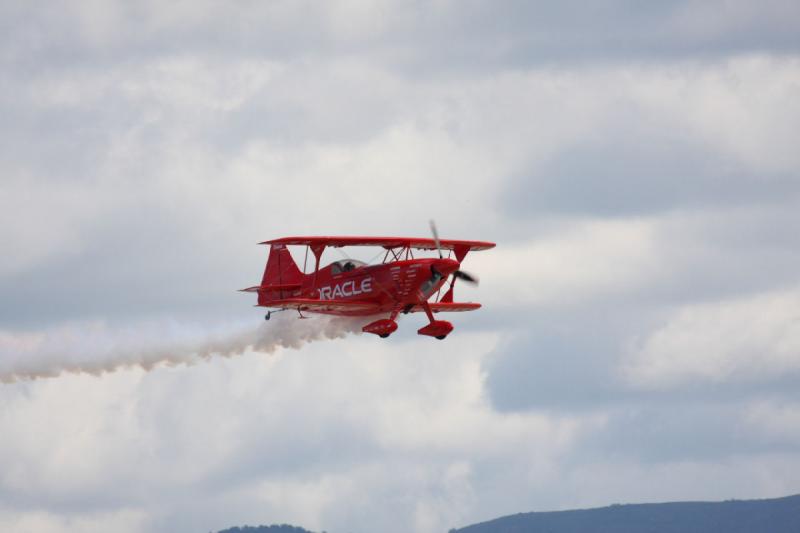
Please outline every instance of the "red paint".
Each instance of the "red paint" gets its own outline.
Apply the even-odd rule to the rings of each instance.
[[[261,285],[242,290],[258,293],[258,306],[344,316],[366,316],[387,314],[389,318],[379,319],[364,327],[365,332],[387,336],[397,329],[396,317],[398,313],[426,312],[431,324],[420,329],[419,334],[443,338],[454,329],[450,322],[435,320],[432,313],[477,310],[481,304],[468,302],[453,302],[452,281],[443,298],[436,302],[437,295],[452,273],[457,270],[469,251],[491,249],[495,243],[480,241],[440,240],[441,249],[453,251],[457,259],[445,258],[412,258],[413,249],[436,250],[435,240],[429,239],[394,237],[290,237],[264,242],[271,246]],[[367,265],[355,260],[340,260],[323,267],[319,267],[322,254],[327,246],[380,246],[386,248],[386,257],[381,264]],[[313,272],[305,274],[299,270],[286,245],[309,245],[315,259],[315,268]]]

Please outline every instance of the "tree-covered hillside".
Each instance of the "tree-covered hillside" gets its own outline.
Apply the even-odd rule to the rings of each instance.
[[[252,526],[234,527],[217,532],[219,533],[314,533],[303,528],[284,524],[280,525],[260,526]]]
[[[456,529],[451,529],[449,533],[800,533],[800,494],[782,498],[758,500],[732,500],[721,502],[685,502],[646,504],[629,504],[582,510],[522,513]],[[313,533],[303,528],[284,524],[284,525],[234,527],[217,533]]]
[[[609,507],[581,510],[524,513],[500,518],[454,530],[449,533],[676,533],[800,533],[800,494],[777,499],[712,502],[685,502],[650,504],[613,505]]]

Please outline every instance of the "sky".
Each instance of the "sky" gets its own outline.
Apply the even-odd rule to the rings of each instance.
[[[20,532],[204,532],[244,524],[290,523],[328,533],[434,533],[511,513],[654,501],[774,497],[800,492],[800,48],[800,4],[790,1],[554,2],[400,1],[41,1],[0,4],[0,377],[0,530]],[[456,286],[456,299],[482,302],[481,311],[453,315],[454,331],[444,342],[416,335],[425,318],[410,314],[388,340],[284,315],[265,324],[253,296],[235,291],[258,283],[267,255],[262,240],[297,234],[426,235],[432,217],[442,237],[494,241],[496,249],[468,255],[463,268],[480,276],[480,287]],[[194,356],[201,345],[232,357]],[[28,372],[50,375],[41,379],[13,379]]]

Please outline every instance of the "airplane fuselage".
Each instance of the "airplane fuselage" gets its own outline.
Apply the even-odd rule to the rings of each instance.
[[[305,274],[299,286],[276,289],[260,293],[258,305],[266,307],[279,307],[281,301],[292,298],[303,298],[325,300],[368,302],[377,306],[368,312],[339,310],[326,312],[329,314],[353,316],[372,314],[376,312],[389,312],[425,302],[440,289],[452,272],[458,269],[459,263],[453,259],[423,258],[397,261],[378,265],[358,265],[348,271],[342,268],[348,261],[339,261],[311,273]]]

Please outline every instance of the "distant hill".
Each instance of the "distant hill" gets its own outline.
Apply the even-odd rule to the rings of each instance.
[[[583,510],[523,513],[504,517],[450,531],[450,533],[800,533],[800,494],[783,498],[759,500],[735,500],[720,502],[685,502],[650,504],[630,504]]]
[[[234,527],[217,532],[220,533],[314,533],[300,527],[283,524],[284,525],[256,526],[252,526]]]
[[[457,529],[451,529],[449,533],[800,533],[800,494],[776,499],[750,500],[732,500],[721,502],[685,502],[646,504],[625,504],[593,509],[545,512],[520,513]],[[285,525],[232,527],[217,533],[313,533],[303,528]]]

